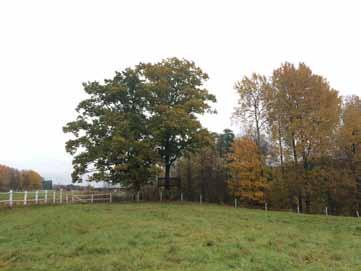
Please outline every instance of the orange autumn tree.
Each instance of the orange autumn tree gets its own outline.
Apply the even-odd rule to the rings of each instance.
[[[32,170],[23,170],[22,172],[21,170],[22,182],[22,187],[24,187],[24,189],[40,189],[41,187],[41,183],[43,179],[36,171]]]
[[[266,179],[263,175],[261,154],[257,145],[253,140],[247,137],[243,137],[235,140],[232,145],[232,151],[229,156],[229,162],[227,166],[229,173],[228,187],[233,195],[238,198],[243,202],[253,204],[260,204],[264,202],[265,196],[265,191],[267,184]]]

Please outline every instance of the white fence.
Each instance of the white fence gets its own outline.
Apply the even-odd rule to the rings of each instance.
[[[33,205],[56,204],[86,203],[103,202],[107,202],[112,203],[112,192],[94,191],[69,191],[57,190],[59,191],[51,190],[29,191],[14,191],[10,190],[9,192],[0,192],[0,207],[8,206],[9,207]]]
[[[38,191],[18,191],[0,192],[0,207],[10,207],[33,205],[52,205],[61,204],[84,203],[94,203],[99,202],[108,203],[112,203],[114,198],[116,202],[124,201],[128,202],[132,202],[148,201],[144,199],[140,192],[113,192],[115,193],[104,191],[83,191],[75,190],[71,191],[59,190],[40,190]],[[184,202],[184,196],[182,192],[173,200]],[[158,199],[148,200],[151,201],[163,201],[163,195],[162,191],[159,191]],[[198,200],[201,205],[204,202],[202,194],[199,194],[199,199],[193,199],[192,202],[197,202]],[[240,207],[238,199],[234,198],[234,207],[236,208]],[[324,207],[323,213],[327,216],[329,216],[328,207]],[[264,210],[267,211],[269,210],[267,202],[264,202]],[[360,213],[357,209],[355,212],[356,217],[360,217]],[[297,207],[297,213],[301,213],[299,207]]]

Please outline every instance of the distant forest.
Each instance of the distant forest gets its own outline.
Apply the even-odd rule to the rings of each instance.
[[[43,179],[36,171],[30,170],[18,170],[4,165],[0,165],[0,191],[4,191],[8,192],[10,190],[18,191],[27,190],[33,190],[41,188],[41,183]]]
[[[64,132],[73,134],[73,138],[66,143],[66,150],[74,156],[72,177],[75,183],[85,180],[119,183],[137,192],[153,185],[160,175],[164,181],[160,187],[169,198],[176,191],[183,191],[189,199],[202,196],[205,201],[231,203],[236,197],[241,204],[248,206],[263,206],[265,202],[273,209],[292,209],[307,213],[320,213],[327,207],[329,213],[355,215],[356,211],[361,209],[361,99],[357,96],[341,97],[338,91],[332,88],[326,78],[314,73],[303,63],[298,64],[284,63],[267,76],[256,73],[236,81],[234,87],[238,94],[238,105],[234,111],[233,118],[242,130],[243,135],[235,135],[229,128],[219,134],[210,132],[202,126],[198,118],[201,114],[216,114],[212,107],[217,99],[203,86],[208,77],[194,62],[183,59],[171,58],[155,63],[143,63],[116,73],[114,77],[103,82],[84,82],[84,89],[89,97],[80,102],[76,109],[78,117],[64,126]],[[173,180],[180,179],[180,185],[175,186]]]

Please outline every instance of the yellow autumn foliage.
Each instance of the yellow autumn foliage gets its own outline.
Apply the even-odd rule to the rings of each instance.
[[[264,192],[267,185],[266,179],[263,175],[261,154],[255,142],[251,138],[243,137],[234,141],[232,145],[232,150],[229,156],[229,162],[227,166],[230,174],[230,177],[227,183],[232,194],[243,202],[255,204],[260,204],[264,202]]]

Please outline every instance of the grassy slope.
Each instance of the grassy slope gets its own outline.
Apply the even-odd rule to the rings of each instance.
[[[351,218],[298,215],[289,213],[267,212],[232,208],[213,205],[179,204],[101,204],[97,205],[77,205],[22,208],[11,210],[0,210],[0,270],[162,270],[361,270],[361,219]]]

